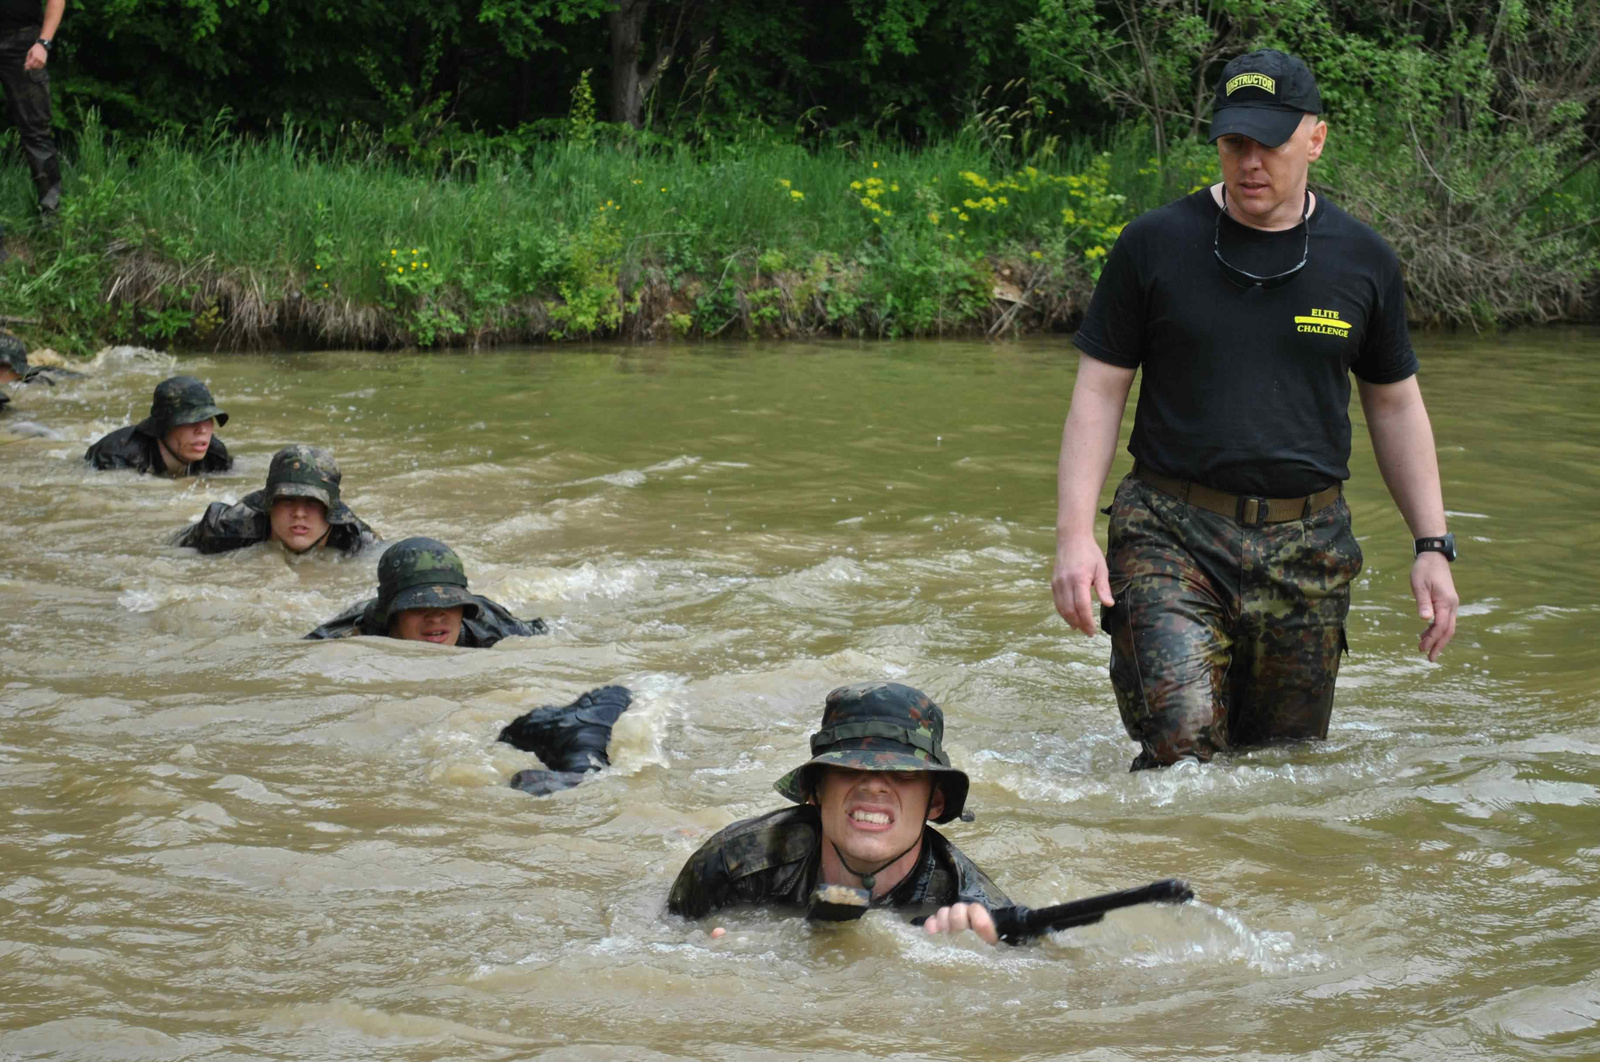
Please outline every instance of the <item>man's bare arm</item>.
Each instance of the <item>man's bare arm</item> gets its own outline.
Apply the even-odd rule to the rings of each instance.
[[[1058,612],[1070,625],[1086,634],[1094,634],[1093,598],[1096,594],[1103,605],[1113,604],[1105,556],[1094,536],[1094,518],[1099,495],[1111,467],[1121,421],[1136,370],[1117,367],[1087,355],[1081,355],[1068,415],[1064,424],[1058,470],[1057,551],[1051,587]]]
[[[62,18],[64,10],[65,0],[46,0],[40,36],[53,41]],[[24,68],[29,71],[44,68],[48,61],[49,52],[42,46],[34,43],[30,48],[24,59]]]
[[[1393,384],[1357,383],[1380,472],[1414,538],[1445,535],[1447,528],[1433,432],[1415,375]],[[1454,635],[1459,600],[1448,561],[1438,552],[1424,552],[1416,556],[1410,578],[1420,617],[1430,623],[1418,642],[1420,651],[1434,662]]]

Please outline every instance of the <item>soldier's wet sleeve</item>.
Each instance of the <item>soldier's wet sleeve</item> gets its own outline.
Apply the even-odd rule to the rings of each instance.
[[[724,906],[728,900],[731,881],[723,855],[720,836],[713,836],[687,861],[674,882],[668,898],[669,913],[692,919],[700,918]]]
[[[375,599],[367,599],[352,606],[306,635],[302,640],[325,640],[350,637],[362,634],[362,622],[368,609],[374,604]]]
[[[1011,905],[1012,901],[1003,890],[998,887],[991,878],[957,847],[941,834],[929,827],[927,831],[937,838],[936,847],[942,850],[943,861],[950,869],[954,878],[955,900],[965,903],[978,903],[990,909]]]
[[[522,620],[498,603],[480,596],[476,598],[481,608],[476,619],[465,621],[463,625],[463,638],[470,636],[477,647],[487,647],[507,637],[524,637],[546,633],[547,629],[542,619]]]
[[[109,470],[129,468],[142,472],[150,472],[151,466],[144,442],[132,426],[128,426],[104,436],[85,451],[84,460],[97,470]]]
[[[203,554],[214,554],[247,547],[269,538],[270,532],[265,515],[241,504],[229,505],[221,501],[210,504],[200,520],[181,533],[175,544],[194,548]]]

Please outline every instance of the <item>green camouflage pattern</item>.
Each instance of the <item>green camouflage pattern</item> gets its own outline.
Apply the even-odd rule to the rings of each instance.
[[[945,810],[935,821],[943,824],[961,815],[970,783],[967,774],[952,767],[943,747],[944,718],[941,708],[919,690],[897,682],[860,683],[838,688],[827,694],[821,727],[810,739],[813,758],[775,782],[776,792],[797,803],[804,803],[812,790],[811,774],[814,767],[831,765],[869,771],[933,771],[945,795]]]
[[[8,333],[0,333],[0,365],[9,368],[20,376],[25,376],[29,369],[27,349],[20,339]]]
[[[264,494],[267,508],[281,497],[306,497],[321,502],[332,521],[332,515],[340,506],[340,488],[342,474],[331,451],[307,445],[297,444],[279,449],[270,461]]]
[[[135,428],[142,433],[160,438],[173,428],[214,418],[219,429],[228,422],[228,414],[215,404],[213,397],[204,383],[195,377],[180,375],[163,380],[155,388],[149,416]]]
[[[470,605],[465,606],[461,630],[456,645],[465,648],[489,648],[507,637],[524,637],[549,633],[546,623],[540,618],[523,619],[515,616],[503,606],[487,598],[472,595]],[[304,636],[304,640],[331,640],[359,636],[387,637],[390,633],[387,619],[380,620],[379,598],[369,598],[359,602]]]
[[[1230,518],[1191,506],[1131,476],[1120,483],[1111,506],[1107,556],[1114,606],[1102,609],[1102,627],[1111,637],[1110,676],[1126,731],[1142,748],[1131,769],[1169,765],[1184,757],[1205,761],[1221,750],[1326,737],[1350,601],[1350,587],[1363,564],[1344,497],[1302,519],[1245,528]]]
[[[743,905],[769,905],[804,910],[819,880],[822,839],[820,814],[816,806],[804,805],[777,810],[732,824],[712,836],[688,859],[674,882],[667,902],[670,913],[696,919],[724,908]],[[922,850],[912,871],[877,903],[913,914],[925,914],[957,902],[979,903],[990,909],[1012,905],[1008,897],[982,870],[933,827],[924,826]]]

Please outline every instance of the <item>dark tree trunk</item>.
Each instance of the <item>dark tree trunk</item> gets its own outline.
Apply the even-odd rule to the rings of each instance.
[[[641,47],[644,24],[649,10],[650,0],[618,0],[618,7],[610,13],[612,75],[610,116],[613,122],[626,122],[636,128],[642,128],[644,102],[660,74],[671,59],[672,50],[670,46],[663,47],[654,61],[641,65]]]

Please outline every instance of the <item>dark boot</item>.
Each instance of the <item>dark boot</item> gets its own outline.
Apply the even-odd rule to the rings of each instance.
[[[532,751],[554,772],[578,775],[609,765],[607,747],[614,723],[631,704],[631,692],[622,686],[607,686],[585,693],[569,706],[552,706],[536,709],[514,720],[501,731],[498,739],[525,751]],[[512,785],[525,789],[514,779]],[[523,771],[518,777],[535,772]]]

